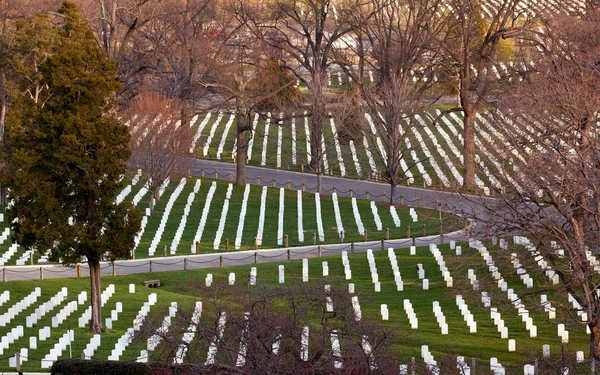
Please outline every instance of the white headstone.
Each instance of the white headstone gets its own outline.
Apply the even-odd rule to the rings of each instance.
[[[129,284],[129,293],[133,293],[131,294],[135,293],[135,284]]]
[[[285,283],[285,266],[283,265],[279,265],[279,284],[281,284]]]
[[[542,348],[543,350],[543,357],[545,358],[549,358],[550,356],[550,345],[546,344],[544,344]]]
[[[516,343],[515,339],[510,339],[508,342],[508,351],[510,352],[514,352],[516,349]]]
[[[37,349],[37,337],[33,336],[32,335],[29,339],[29,348],[34,350]]]
[[[381,310],[382,320],[389,320],[389,311],[386,303],[381,305]]]

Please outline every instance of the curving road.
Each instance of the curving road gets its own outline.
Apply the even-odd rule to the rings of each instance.
[[[335,244],[244,251],[168,257],[147,259],[117,261],[113,264],[106,262],[101,264],[101,274],[105,276],[170,271],[271,262],[339,254],[343,251],[351,252],[365,252],[369,249],[400,248],[438,244],[450,241],[465,241],[471,236],[480,237],[489,235],[489,227],[472,220],[468,229],[446,234],[408,239]],[[409,206],[418,206],[451,212],[468,218],[489,219],[498,214],[490,211],[489,206],[498,201],[494,199],[457,193],[423,189],[412,187],[398,186],[396,201]],[[285,187],[300,189],[304,186],[306,192],[316,192],[317,176],[312,174],[247,166],[247,179],[248,183]],[[334,190],[341,196],[387,200],[389,196],[389,185],[380,183],[323,176],[322,181],[322,192],[330,193]],[[85,277],[90,274],[86,264],[81,264],[80,267],[68,267],[59,265],[9,266],[2,268],[3,281],[51,278],[78,277],[78,268],[80,276]],[[235,180],[235,164],[197,159],[192,159],[190,171],[192,175],[215,178],[218,170],[218,179]]]

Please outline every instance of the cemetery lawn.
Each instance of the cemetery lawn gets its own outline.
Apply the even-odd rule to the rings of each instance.
[[[229,182],[218,179],[216,190],[210,206],[206,222],[200,242],[200,253],[210,253],[226,250],[226,241],[229,240],[229,251],[254,249],[254,241],[258,231],[262,191],[263,187],[251,184],[240,249],[234,247],[237,232],[245,187],[239,187],[234,185],[222,236],[217,248],[213,247]],[[356,199],[362,222],[368,234],[368,241],[386,239],[386,228],[389,228],[389,239],[408,238],[408,227],[411,227],[410,237],[421,237],[424,232],[428,235],[439,234],[439,211],[420,208],[413,208],[419,217],[415,223],[409,213],[409,206],[394,205],[401,222],[400,228],[395,226],[388,202],[375,201],[382,225],[381,230],[377,229],[369,201],[362,199]],[[171,246],[183,217],[187,200],[198,178],[193,177],[188,179],[180,195],[175,200],[156,250],[154,257],[164,257],[164,246],[167,246],[167,255],[191,255],[194,241],[206,203],[206,197],[211,185],[216,180],[202,179],[200,189],[193,202],[178,245],[174,254],[170,253]],[[302,193],[302,222],[304,241],[299,242],[297,190],[285,190],[283,235],[288,235],[288,246],[313,245],[313,233],[317,233],[315,193]],[[168,202],[179,183],[180,179],[173,179],[168,186],[148,218],[148,222],[135,252],[135,259],[150,258],[149,248],[157,232]],[[278,238],[279,188],[267,187],[263,240],[259,248],[275,248],[285,246],[284,238]],[[321,213],[325,240],[320,242],[317,235],[317,244],[337,243],[341,242],[334,213],[333,201],[330,195],[321,195]],[[345,243],[360,242],[365,239],[358,231],[350,198],[338,198]],[[463,228],[463,222],[461,218],[442,212],[443,231],[446,233]],[[17,259],[24,255],[25,249],[19,246],[14,255],[4,257],[9,258],[5,265],[15,265]],[[149,194],[146,194],[136,207],[143,216],[149,205]],[[131,201],[144,184],[140,180],[124,200]],[[7,252],[12,243],[9,236],[0,246],[0,254]],[[125,185],[130,184],[135,171],[132,170],[125,178]],[[0,224],[0,230],[4,230],[9,224],[5,214],[4,220]],[[39,259],[39,252],[34,253],[34,265]],[[30,264],[28,257],[24,264]],[[0,211],[5,212],[4,207],[0,207]]]
[[[407,179],[401,184],[432,189],[455,190],[461,188],[461,184],[452,169],[462,176],[462,163],[459,156],[452,151],[451,144],[460,152],[462,148],[462,115],[454,113],[443,116],[434,125],[433,120],[449,105],[439,105],[419,115],[422,123],[416,118],[412,119],[414,125],[406,135],[406,140],[411,147],[405,155],[404,160],[408,165],[421,164],[425,173],[432,179],[430,184],[415,165],[409,170],[413,175],[412,180]],[[247,165],[313,173],[308,166],[310,149],[306,142],[305,118],[298,112],[293,114],[286,114],[286,118],[279,124],[279,114],[272,114],[268,135],[266,133],[266,116],[260,116],[257,122]],[[386,135],[373,134],[365,118],[363,124],[364,136],[358,135],[353,138],[356,160],[355,162],[349,141],[348,131],[344,131],[341,124],[334,122],[338,135],[337,141],[333,134],[329,118],[323,121],[323,132],[325,147],[325,157],[328,167],[326,174],[348,178],[366,180],[374,168],[379,172],[386,170],[378,156],[378,140]],[[490,109],[481,112],[476,121],[478,129],[476,151],[478,169],[476,173],[482,185],[470,193],[483,194],[483,186],[493,192],[495,185],[494,174],[499,173],[496,166],[503,165],[508,166],[505,170],[518,180],[524,178],[516,172],[520,161],[515,155],[502,155],[495,150],[494,144],[503,141],[498,129],[515,126],[492,115]],[[230,114],[224,112],[221,120],[213,130],[213,126],[219,115],[213,112],[208,122],[200,133],[200,137],[192,155],[196,157],[227,162],[233,161],[233,156],[235,133],[235,124],[224,134]],[[203,113],[199,115],[191,125],[191,130],[195,133],[207,115]],[[434,161],[448,180],[447,184],[443,183],[443,179],[432,166]],[[225,138],[223,152],[218,156],[218,147]],[[424,146],[430,150],[430,157],[424,151]],[[291,115],[297,116],[292,127]],[[282,136],[280,146],[278,143],[279,131]],[[205,146],[208,146],[209,153],[204,155]],[[276,157],[279,149],[281,154],[280,160]],[[430,135],[426,134],[425,129],[431,131]],[[341,153],[336,152],[339,146]],[[535,134],[529,133],[535,138]]]
[[[436,361],[446,354],[464,355],[469,365],[471,357],[477,358],[480,365],[489,363],[489,358],[495,357],[505,366],[521,366],[528,361],[528,355],[541,355],[542,344],[550,344],[552,354],[557,355],[562,351],[556,325],[564,321],[570,333],[570,342],[564,349],[573,356],[576,350],[588,351],[589,339],[584,327],[569,320],[564,312],[558,309],[556,320],[549,320],[539,305],[539,295],[534,295],[523,300],[538,328],[538,338],[531,338],[517,312],[508,302],[505,293],[501,293],[495,284],[487,284],[483,281],[491,277],[485,263],[477,251],[462,243],[463,254],[457,257],[447,244],[439,246],[454,281],[452,289],[446,286],[435,260],[427,247],[419,247],[415,256],[409,256],[409,249],[396,249],[396,253],[405,291],[397,292],[387,251],[374,251],[381,287],[381,293],[375,293],[371,280],[366,253],[348,254],[353,279],[345,281],[341,255],[309,259],[309,283],[326,284],[346,289],[348,281],[354,283],[364,319],[380,320],[380,304],[387,303],[391,320],[382,323],[392,325],[401,339],[393,344],[399,358],[409,361],[412,356],[421,364],[420,345],[428,345]],[[157,293],[158,302],[150,311],[151,316],[163,317],[168,314],[167,309],[171,302],[177,302],[180,308],[191,307],[198,300],[208,305],[217,285],[226,288],[228,274],[233,271],[236,275],[236,284],[247,285],[251,265],[210,269],[103,277],[102,290],[114,283],[116,292],[103,309],[103,318],[109,317],[117,302],[123,302],[123,311],[111,329],[102,334],[101,345],[93,358],[107,359],[119,338],[132,324],[134,318],[150,293]],[[43,292],[37,303],[22,312],[6,327],[0,327],[1,336],[17,325],[25,325],[25,317],[33,312],[36,306],[46,301],[63,287],[68,287],[68,298],[39,321],[34,328],[25,328],[25,335],[10,346],[0,361],[0,371],[8,371],[8,358],[21,348],[29,346],[29,336],[36,336],[40,328],[51,325],[52,317],[71,300],[76,300],[79,291],[89,291],[89,279],[54,279],[39,281],[4,282],[3,288],[11,292],[11,299],[0,308],[1,314],[39,285]],[[77,322],[88,303],[82,305],[62,324],[53,330],[50,339],[38,342],[38,349],[29,351],[30,359],[23,364],[23,371],[39,370],[40,361],[70,326],[76,332],[72,348],[73,357],[79,357],[91,337],[84,328],[78,328]],[[509,338],[516,339],[517,352],[508,353],[508,340],[501,338],[490,317],[490,310],[482,305],[480,292],[473,292],[467,281],[467,269],[474,269],[478,279],[482,282],[480,291],[485,289],[492,297],[492,307],[498,307],[509,331]],[[257,264],[257,282],[278,285],[278,264],[286,266],[286,284],[301,283],[302,261]],[[532,290],[526,288],[508,263],[503,263],[501,258],[507,254],[488,246],[508,285],[521,297]],[[477,333],[470,333],[454,301],[457,294],[462,295],[477,323]],[[438,301],[449,325],[449,335],[442,335],[432,310],[433,301]],[[403,299],[411,300],[419,323],[418,329],[412,331],[403,308]],[[547,280],[538,275],[535,263],[522,261],[535,281],[535,290],[546,287]],[[135,359],[147,343],[134,341],[125,351],[121,359]],[[425,292],[415,270],[416,263],[422,263],[431,288]],[[162,285],[156,289],[144,288],[143,280],[160,279]],[[545,292],[550,300],[567,303],[565,296]],[[212,287],[204,287],[204,278],[211,272],[215,278]],[[322,276],[321,261],[328,261],[330,277]],[[184,285],[201,285],[193,295],[185,290]],[[201,319],[215,320],[206,307]],[[132,283],[136,285],[136,293],[130,294],[127,287]],[[62,359],[69,356],[68,348],[62,354]]]
[[[207,221],[200,242],[200,253],[209,253],[226,250],[226,240],[229,240],[229,251],[254,249],[254,240],[257,235],[259,222],[262,190],[261,186],[251,185],[242,235],[240,249],[234,249],[245,187],[234,186],[221,240],[215,250],[214,243],[229,182],[220,180],[211,203]],[[390,239],[407,238],[409,225],[411,229],[411,236],[421,236],[425,225],[427,235],[439,234],[439,211],[415,208],[419,220],[413,223],[408,207],[396,205],[396,210],[401,222],[400,228],[395,226],[388,203],[377,200],[376,204],[382,224],[382,230],[378,230],[368,200],[356,199],[363,224],[368,233],[368,241],[379,240],[386,238],[386,227],[390,230]],[[288,235],[288,246],[313,245],[313,235],[317,230],[315,195],[311,193],[302,193],[302,224],[305,242],[299,242],[297,190],[284,190],[284,236]],[[200,190],[192,204],[188,218],[175,255],[190,255],[194,240],[206,202],[205,198],[214,180],[202,179]],[[267,191],[264,224],[264,232],[260,248],[271,248],[282,247],[286,244],[283,238],[278,238],[279,188],[268,187]],[[164,255],[163,247],[170,248],[183,215],[188,195],[193,189],[197,178],[189,178],[182,192],[174,204],[157,249],[155,256],[159,257]],[[136,259],[149,257],[148,249],[157,231],[169,198],[180,181],[174,179],[169,185],[151,215],[135,254]],[[321,242],[317,239],[317,244],[336,243],[341,242],[334,213],[333,201],[329,195],[321,195],[321,209],[325,241]],[[350,198],[338,198],[345,242],[359,242],[364,240],[357,227]],[[459,218],[442,212],[445,233],[463,228],[463,221]],[[138,205],[138,209],[145,209],[149,204],[149,194]],[[132,197],[142,186],[139,182],[128,198]]]

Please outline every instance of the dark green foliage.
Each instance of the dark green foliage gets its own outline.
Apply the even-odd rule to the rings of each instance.
[[[61,16],[53,24],[44,14],[23,22],[21,29],[28,37],[21,38],[18,47],[22,51],[39,49],[41,39],[44,50],[43,59],[36,58],[24,72],[35,72],[35,82],[30,82],[26,74],[16,72],[16,86],[22,88],[13,92],[5,130],[5,137],[2,153],[4,164],[2,182],[10,189],[9,196],[14,203],[7,212],[13,221],[13,239],[26,248],[34,248],[54,259],[68,265],[80,262],[85,255],[90,266],[92,315],[90,331],[98,333],[102,330],[100,310],[100,260],[127,257],[134,245],[134,237],[140,225],[140,218],[130,203],[113,204],[115,197],[122,188],[121,177],[126,171],[126,160],[130,157],[128,129],[114,116],[115,92],[121,87],[116,80],[115,66],[100,50],[88,25],[80,16],[74,3],[65,1],[59,10]],[[42,95],[31,95],[28,86]]]
[[[4,153],[6,168],[2,178],[10,189],[14,204],[10,209],[10,217],[19,219],[14,225],[16,239],[23,247],[36,246],[41,252],[52,248],[52,258],[60,258],[67,264],[77,263],[83,254],[91,261],[100,260],[107,250],[111,258],[125,257],[133,245],[133,237],[138,227],[138,218],[130,204],[113,205],[113,201],[121,186],[119,179],[125,172],[124,162],[129,156],[127,128],[112,115],[113,93],[120,87],[115,78],[114,64],[103,55],[85,21],[80,17],[74,4],[65,1],[59,12],[65,16],[62,25],[53,25],[40,16],[32,20],[28,31],[43,28],[44,38],[54,40],[51,52],[39,68],[41,83],[47,87],[48,95],[37,102],[24,95],[15,97],[8,117]]]
[[[51,374],[54,375],[142,375],[151,373],[150,369],[147,364],[127,361],[114,361],[92,360],[69,359],[55,361],[51,369]]]

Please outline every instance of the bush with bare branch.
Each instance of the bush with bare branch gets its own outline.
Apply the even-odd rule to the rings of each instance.
[[[131,101],[124,111],[124,117],[130,129],[131,137],[132,161],[141,169],[149,191],[154,199],[151,200],[151,209],[153,209],[153,200],[160,200],[159,191],[165,181],[179,174],[186,173],[190,160],[188,156],[191,140],[189,125],[180,123],[180,115],[183,107],[178,101],[152,94],[143,94]]]
[[[161,325],[165,312],[160,312],[158,317],[149,318],[137,339],[144,340],[157,333],[163,341],[152,355],[154,362],[171,363],[178,348],[182,345],[186,348],[186,363],[194,363],[200,368],[220,367],[243,373],[312,374],[354,373],[367,374],[397,373],[398,361],[390,349],[395,336],[393,328],[364,319],[357,319],[352,306],[351,299],[342,286],[333,285],[329,289],[320,284],[307,285],[293,282],[284,286],[259,285],[252,287],[214,285],[208,288],[198,282],[188,282],[187,287],[202,300],[202,318],[194,325],[191,321],[190,310],[180,306],[177,317],[168,330],[157,330]],[[187,344],[180,341],[185,332],[189,332],[192,324],[196,337]],[[336,333],[341,347],[341,355],[332,349],[331,333]],[[215,362],[206,359],[211,346],[216,349]],[[327,309],[328,297],[334,306],[333,312]]]
[[[559,289],[573,297],[577,308],[569,307],[568,311],[576,317],[576,313],[585,316],[585,320],[577,319],[579,323],[587,325],[590,330],[590,355],[600,359],[600,298],[597,292],[600,285],[597,260],[600,255],[600,140],[598,135],[600,116],[600,25],[597,15],[590,14],[585,18],[559,17],[547,21],[543,32],[530,39],[537,41],[538,52],[536,68],[526,79],[502,98],[501,109],[496,115],[501,143],[496,145],[494,152],[514,164],[514,168],[507,168],[507,173],[497,176],[502,186],[496,193],[502,197],[494,203],[486,202],[495,223],[500,227],[529,234],[535,247],[525,249],[527,255],[537,257],[536,262],[545,259],[544,268],[560,280]]]

